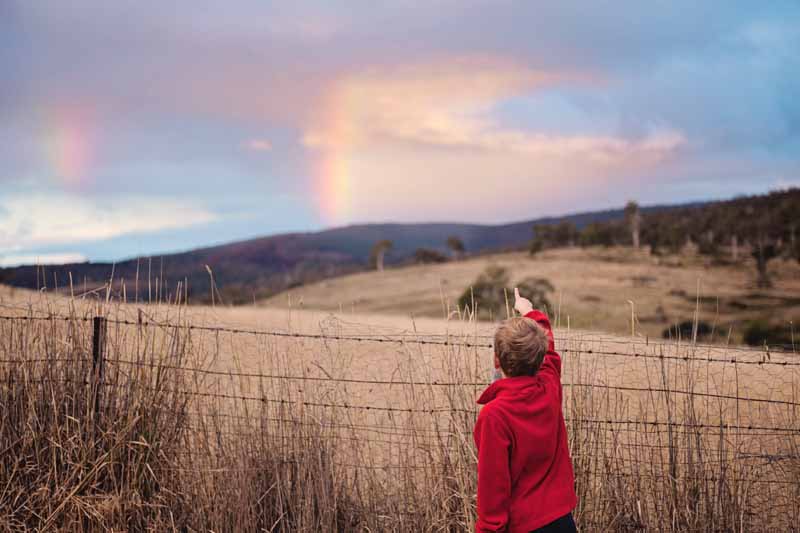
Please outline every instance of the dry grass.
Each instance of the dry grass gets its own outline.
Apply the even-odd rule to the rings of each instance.
[[[403,328],[396,319],[292,311],[191,308],[172,306],[133,306],[76,302],[35,295],[24,312],[17,299],[4,312],[30,318],[0,320],[0,513],[4,530],[305,531],[471,531],[474,527],[475,457],[471,433],[477,411],[474,399],[489,377],[490,351],[485,346],[490,325],[420,319]],[[772,354],[688,345],[654,345],[637,338],[608,337],[562,329],[555,332],[565,361],[565,409],[580,501],[576,516],[582,531],[800,531],[800,360],[792,354]],[[102,377],[92,368],[92,317],[99,313],[109,318]],[[279,331],[288,336],[264,335],[254,330]],[[72,317],[47,320],[48,313]],[[202,324],[230,329],[197,328]]]
[[[755,268],[751,260],[732,266],[712,265],[706,257],[688,255],[659,258],[628,249],[575,249],[549,250],[532,258],[526,253],[501,254],[436,265],[422,265],[349,275],[297,288],[263,302],[266,307],[285,308],[289,302],[294,307],[334,311],[341,313],[407,315],[440,318],[453,310],[460,295],[489,264],[507,267],[513,282],[530,277],[542,277],[552,281],[557,291],[549,298],[556,308],[556,318],[561,326],[620,334],[631,332],[629,300],[636,304],[636,332],[656,339],[667,326],[686,320],[692,320],[700,302],[699,318],[717,326],[716,339],[725,341],[733,324],[733,340],[740,339],[742,321],[756,318],[789,319],[800,317],[800,266],[797,262],[775,260],[769,264],[776,287],[767,291],[755,289]]]

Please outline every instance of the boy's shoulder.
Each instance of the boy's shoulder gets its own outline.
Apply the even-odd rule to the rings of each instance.
[[[478,414],[477,420],[478,424],[482,424],[499,425],[507,429],[510,428],[507,411],[502,404],[503,402],[496,398],[483,405]]]
[[[500,419],[505,422],[511,411],[513,411],[517,408],[517,404],[525,403],[522,398],[506,395],[498,395],[487,401],[483,405],[479,413],[479,418],[483,417],[486,418]]]

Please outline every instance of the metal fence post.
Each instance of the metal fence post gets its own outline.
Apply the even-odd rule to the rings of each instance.
[[[105,317],[97,316],[93,318],[93,329],[92,352],[93,359],[92,363],[94,392],[94,421],[96,425],[99,416],[104,365],[104,357],[107,325]]]

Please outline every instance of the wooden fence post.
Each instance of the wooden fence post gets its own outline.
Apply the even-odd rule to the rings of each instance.
[[[105,317],[97,316],[93,318],[93,329],[92,352],[93,360],[92,364],[93,374],[94,396],[94,420],[96,425],[100,409],[104,361],[106,334],[107,323]]]

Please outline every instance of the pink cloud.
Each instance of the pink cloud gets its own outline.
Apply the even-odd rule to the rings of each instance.
[[[468,145],[493,126],[488,114],[494,105],[507,98],[560,82],[581,78],[575,74],[534,70],[509,60],[488,56],[469,56],[465,57],[443,57],[426,63],[375,67],[345,74],[335,80],[327,90],[322,118],[312,117],[303,139],[306,146],[317,147],[326,146],[340,148],[366,145],[381,137],[437,145]]]
[[[673,157],[688,141],[680,131],[658,128],[637,139],[604,134],[554,134],[513,128],[497,119],[492,111],[503,101],[560,83],[597,83],[595,79],[577,74],[539,71],[498,58],[451,58],[425,64],[369,69],[344,76],[333,86],[319,119],[311,122],[302,139],[306,146],[320,151],[326,160],[318,180],[326,191],[336,190],[335,222],[420,218],[448,220],[483,211],[497,213],[500,219],[521,218],[532,203],[558,211],[557,205],[588,190],[587,184],[607,184],[617,175],[635,175],[652,169]],[[503,208],[514,211],[503,215]]]

